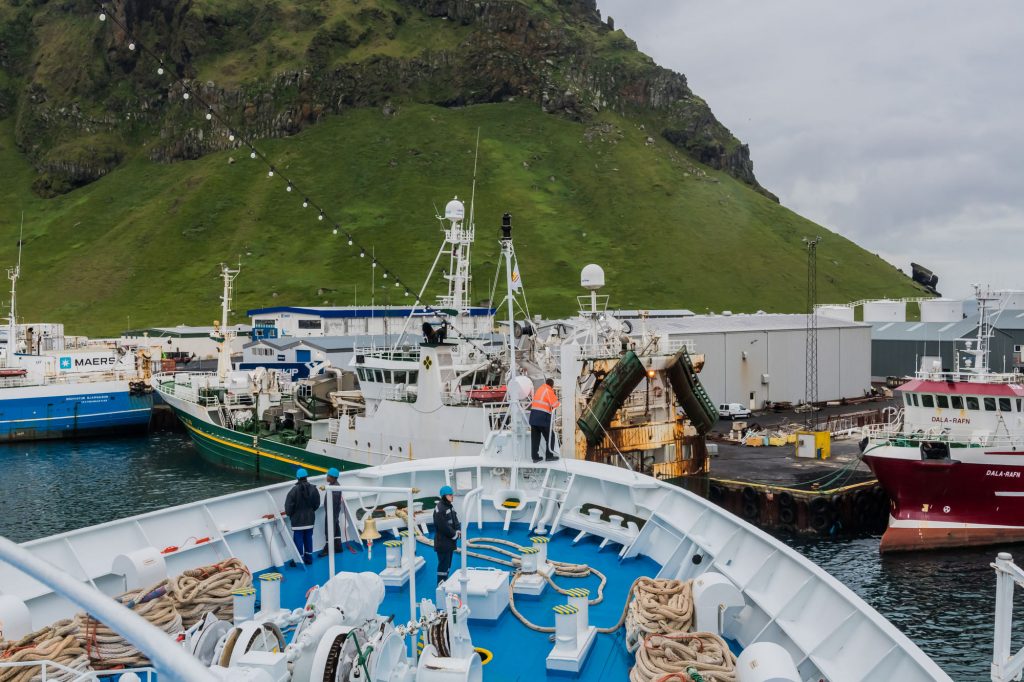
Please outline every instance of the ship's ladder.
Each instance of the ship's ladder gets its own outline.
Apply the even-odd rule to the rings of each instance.
[[[222,402],[218,406],[218,410],[220,414],[223,425],[227,428],[234,428],[233,419],[230,411]]]
[[[559,509],[559,515],[566,496],[574,483],[575,473],[570,472],[564,480],[564,487],[560,486],[553,478],[553,473],[558,474],[559,470],[549,467],[545,472],[537,502],[529,527],[532,531],[537,525],[538,519],[546,507],[550,505],[556,505]]]

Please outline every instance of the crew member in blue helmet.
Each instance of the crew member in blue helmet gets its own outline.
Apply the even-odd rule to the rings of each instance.
[[[329,491],[333,497],[332,504],[333,517],[326,521],[326,540],[325,545],[319,553],[320,557],[328,556],[329,543],[333,540],[335,554],[343,551],[340,528],[340,516],[344,504],[341,490]],[[337,468],[332,467],[327,471],[326,481],[329,486],[337,485],[340,473]],[[324,497],[325,512],[327,511],[326,496]]]
[[[446,485],[440,489],[440,498],[433,512],[434,534],[434,548],[438,558],[437,576],[439,584],[447,580],[456,546],[456,542],[461,534],[461,525],[453,506],[453,489]]]
[[[315,513],[320,504],[320,495],[316,488],[308,480],[308,472],[303,468],[298,468],[296,472],[296,483],[288,493],[285,503],[285,512],[291,523],[295,545],[305,564],[313,564],[313,530],[315,519]]]

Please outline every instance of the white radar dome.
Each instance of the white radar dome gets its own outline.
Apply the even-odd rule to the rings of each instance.
[[[445,219],[454,222],[460,222],[464,219],[465,213],[465,206],[456,196],[454,199],[448,202],[445,208]]]
[[[602,267],[596,264],[588,264],[582,269],[581,276],[581,286],[586,289],[595,290],[599,289],[605,285],[605,275]]]
[[[522,400],[532,396],[534,388],[531,380],[525,376],[516,376],[510,383],[508,387],[508,396],[510,400]]]

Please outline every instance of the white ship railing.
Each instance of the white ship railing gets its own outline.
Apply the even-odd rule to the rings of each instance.
[[[420,354],[419,348],[401,349],[394,350],[388,349],[356,346],[354,349],[354,354],[364,356],[364,361],[368,359],[392,362],[410,362],[419,364]]]
[[[380,399],[401,402],[414,402],[416,399],[416,392],[403,385],[404,386],[392,386],[382,389],[380,395]]]
[[[925,372],[917,372],[914,379],[927,381],[946,382],[966,382],[986,384],[1024,384],[1024,374],[1017,372],[999,372],[977,373],[965,371],[957,372]]]
[[[1008,682],[1012,680],[1019,680],[1024,669],[1024,648],[1011,656],[1011,637],[1013,621],[1014,593],[1015,584],[1024,587],[1024,571],[1014,563],[1011,554],[1002,551],[991,566],[996,572],[996,596],[993,653],[991,668],[991,678],[993,682]]]
[[[68,682],[99,682],[111,679],[111,670],[95,671],[80,671],[52,661],[38,661],[6,662],[0,661],[0,671],[22,668],[38,668],[36,675],[41,682],[49,682],[49,680],[64,680]],[[154,682],[158,679],[156,670],[150,666],[142,668],[119,668],[114,672],[122,678],[128,673],[134,673],[141,682]]]
[[[113,381],[134,381],[143,379],[140,372],[105,372],[96,374],[92,373],[70,374],[43,377],[41,381],[33,378],[29,375],[14,377],[6,377],[0,378],[0,388],[10,388],[46,385],[62,385],[95,383]]]
[[[27,549],[5,538],[0,536],[0,560],[63,596],[130,641],[170,679],[186,682],[216,682],[212,673],[163,632],[136,613],[97,590],[74,578],[68,573],[41,559]]]
[[[205,407],[215,407],[222,404],[228,407],[251,407],[255,405],[256,399],[254,393],[245,388],[231,388],[221,389],[223,393],[222,398],[217,395],[200,396],[199,391],[203,389],[209,390],[216,387],[202,382],[197,386],[190,382],[180,382],[177,377],[185,376],[189,379],[215,377],[217,373],[209,372],[201,373],[165,373],[154,375],[153,384],[161,393],[178,399]],[[285,381],[281,378],[278,393],[282,399],[292,398],[293,393],[293,384],[289,381]]]
[[[685,348],[690,355],[696,354],[696,349],[695,342],[691,339],[663,339],[659,341],[658,347],[666,354],[676,354],[680,349]]]
[[[968,447],[1024,447],[1024,434],[971,434],[950,432],[937,428],[910,431],[898,425],[890,424],[873,424],[864,426],[862,433],[872,442],[899,440],[915,442],[941,442]]]

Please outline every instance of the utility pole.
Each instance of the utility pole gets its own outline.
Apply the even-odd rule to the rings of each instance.
[[[818,300],[817,295],[817,287],[816,264],[817,246],[821,237],[809,238],[804,237],[807,250],[807,267],[806,300],[807,311],[806,326],[806,346],[805,403],[810,415],[814,410],[814,406],[818,401],[818,357],[817,320],[815,309]],[[813,417],[809,417],[809,424],[813,422]]]

